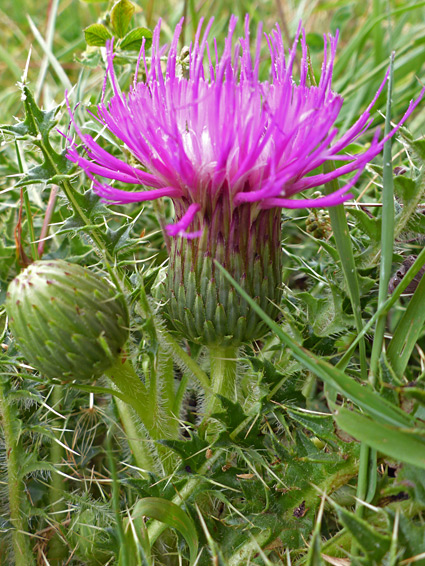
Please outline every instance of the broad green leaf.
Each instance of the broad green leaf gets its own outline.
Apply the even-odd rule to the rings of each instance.
[[[132,17],[135,11],[135,5],[129,0],[118,0],[114,5],[111,11],[111,24],[114,31],[116,35],[120,38],[124,37],[126,33]]]
[[[103,24],[96,23],[91,25],[84,29],[85,40],[88,46],[96,46],[101,47],[105,46],[107,41],[113,37],[109,31]]]
[[[140,28],[142,27],[131,30],[120,42],[119,47],[124,50],[134,50],[139,51],[142,45],[143,39],[145,39],[145,50],[147,50],[151,47],[152,41],[152,31],[146,28]]]
[[[399,461],[405,462],[421,468],[425,470],[425,439],[413,431],[403,429],[373,420],[356,411],[351,411],[344,408],[338,408],[334,417],[338,425],[345,431],[352,436],[381,452]]]
[[[190,516],[182,510],[179,506],[172,502],[162,498],[152,497],[140,499],[136,504],[132,513],[132,518],[136,519],[144,516],[155,519],[179,531],[185,539],[189,547],[190,553],[190,565],[192,566],[196,560],[198,549],[198,537],[195,526]]]

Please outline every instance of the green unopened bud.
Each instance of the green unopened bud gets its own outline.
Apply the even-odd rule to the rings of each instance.
[[[26,359],[43,374],[51,378],[88,380],[97,377],[114,364],[128,337],[129,318],[125,300],[116,289],[106,281],[83,267],[60,260],[36,261],[14,279],[9,286],[7,294],[6,305],[11,331]]]

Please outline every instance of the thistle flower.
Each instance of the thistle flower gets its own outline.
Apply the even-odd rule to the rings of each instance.
[[[142,46],[133,84],[127,95],[121,91],[114,73],[112,45],[108,49],[108,73],[114,93],[107,105],[103,100],[98,106],[98,120],[120,140],[140,165],[131,165],[107,152],[88,134],[82,133],[74,119],[74,126],[83,143],[85,155],[71,142],[67,157],[80,166],[93,181],[94,189],[104,201],[116,204],[171,198],[175,209],[175,223],[165,228],[173,238],[167,287],[168,308],[175,325],[187,336],[204,344],[234,344],[260,337],[264,329],[260,321],[215,269],[213,259],[217,259],[260,304],[269,315],[275,316],[280,294],[281,253],[280,248],[280,212],[282,208],[324,207],[338,205],[352,197],[350,191],[366,164],[381,152],[386,139],[394,134],[415,108],[420,98],[410,104],[400,123],[383,140],[375,135],[368,149],[354,156],[343,151],[371,125],[371,109],[383,89],[387,76],[370,104],[352,127],[341,135],[334,126],[343,103],[343,98],[331,90],[331,81],[338,37],[325,36],[324,57],[320,81],[316,87],[307,85],[308,63],[305,33],[300,34],[302,51],[299,83],[295,83],[292,75],[300,29],[292,46],[286,54],[279,27],[266,37],[270,55],[270,80],[259,81],[259,72],[262,29],[259,25],[253,56],[251,52],[248,17],[245,22],[245,37],[234,43],[233,37],[237,19],[232,17],[221,58],[215,40],[212,49],[208,41],[212,19],[202,32],[202,21],[189,51],[187,74],[182,72],[177,50],[182,23],[177,26],[164,67],[161,59],[166,51],[159,46],[160,24],[154,30],[151,62],[149,66]],[[355,176],[333,193],[317,199],[293,199],[300,192],[353,172]],[[144,187],[141,191],[122,190],[104,182],[102,178]],[[315,171],[329,160],[343,163],[336,170],[325,173]],[[143,69],[143,81],[138,81],[138,67]]]

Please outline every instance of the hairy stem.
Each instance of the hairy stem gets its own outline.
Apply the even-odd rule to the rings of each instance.
[[[157,388],[151,387],[149,391],[136,373],[131,363],[127,359],[124,363],[119,359],[117,363],[110,369],[106,373],[111,380],[121,393],[125,394],[125,400],[136,412],[146,429],[152,440],[167,439],[175,439],[178,435],[178,421],[174,416],[164,411],[159,399]],[[157,450],[160,456],[163,467],[166,472],[171,472],[174,465],[174,455],[168,448],[158,445]],[[152,461],[147,459],[145,454],[142,469],[148,470],[152,468]],[[141,454],[140,448],[138,452],[140,458]],[[128,427],[130,423],[126,421]]]
[[[127,360],[125,361],[118,359],[116,363],[105,373],[114,384],[125,396],[127,402],[131,405],[138,415],[149,432],[154,428],[154,417],[152,411],[148,392],[144,384],[136,373],[131,363]]]
[[[155,459],[150,446],[152,442],[137,423],[137,416],[133,413],[133,409],[126,403],[116,397],[115,399],[120,419],[122,423],[128,443],[134,458],[136,464],[142,477],[147,478],[149,472],[157,472],[157,467],[155,464]]]
[[[120,487],[117,474],[114,457],[112,451],[112,433],[109,429],[107,436],[107,454],[109,469],[112,481],[112,505],[114,510],[116,522],[116,534],[119,541],[119,564],[122,566],[129,566],[129,559],[127,546],[122,521],[120,505]]]
[[[23,512],[24,498],[24,485],[20,476],[19,469],[20,469],[19,458],[21,447],[19,440],[19,422],[16,415],[16,411],[7,400],[7,392],[8,386],[0,381],[0,415],[4,436],[7,459],[8,487],[9,497],[9,507],[10,521],[13,525],[12,538],[16,566],[31,566],[35,564],[34,557],[31,551],[30,540],[27,534],[27,529],[26,520]]]
[[[50,541],[49,546],[48,558],[51,566],[60,566],[68,553],[68,546],[61,538],[59,531],[66,507],[63,494],[66,490],[65,485],[65,478],[57,473],[52,474],[49,493],[49,514],[55,514],[54,517],[57,518],[57,530]],[[60,469],[64,453],[64,449],[58,442],[52,442],[50,450],[50,462],[56,468]],[[50,402],[55,411],[59,412],[64,389],[60,386],[54,386]],[[56,419],[52,424],[55,428],[59,429],[62,423]],[[60,431],[56,431],[55,434],[59,439]]]

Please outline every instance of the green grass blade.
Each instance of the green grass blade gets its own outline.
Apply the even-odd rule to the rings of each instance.
[[[357,273],[345,210],[343,205],[329,208],[329,212],[333,233],[347,286],[354,314],[357,332],[360,333],[363,327],[362,314],[360,300],[360,291]],[[367,367],[365,343],[363,338],[359,343],[361,375],[363,380],[367,380]],[[326,184],[325,189],[327,195],[339,189],[338,179],[334,179],[330,183]],[[332,164],[325,164],[324,171],[326,172],[336,169]]]
[[[343,369],[346,367],[354,350],[361,339],[374,325],[378,317],[387,313],[400,297],[404,291],[413,280],[420,270],[425,264],[425,247],[417,257],[415,261],[393,293],[382,306],[378,308],[376,312],[373,316],[364,326],[362,331],[351,344],[347,351],[338,363],[336,367]]]
[[[401,461],[425,469],[425,439],[413,432],[408,431],[373,420],[360,413],[343,408],[338,408],[335,414],[335,419],[338,425],[349,434],[379,451],[393,458],[397,461]]]
[[[68,91],[72,91],[72,85],[68,77],[57,59],[37,28],[34,23],[30,16],[28,14],[27,18],[35,38],[46,55],[50,63],[61,83],[63,88]]]
[[[140,499],[136,504],[132,516],[135,519],[144,516],[155,519],[179,531],[185,539],[189,547],[190,553],[190,565],[192,566],[196,561],[198,550],[198,535],[194,524],[190,516],[186,513],[176,504],[166,499],[154,497]]]
[[[388,294],[388,286],[391,275],[394,241],[394,225],[395,221],[394,198],[394,188],[391,151],[392,147],[391,138],[384,144],[383,193],[382,220],[381,243],[381,256],[380,273],[378,297],[378,308],[384,304]],[[370,368],[369,379],[372,386],[376,383],[379,359],[381,354],[384,337],[386,318],[384,314],[378,318],[375,331],[370,363]],[[393,78],[394,58],[393,52],[390,62],[390,70],[388,88],[385,129],[385,134],[388,134],[391,129],[391,102]]]
[[[374,49],[375,65],[379,64],[383,58],[383,50],[384,44],[383,29],[382,25],[377,24],[373,29]],[[383,11],[383,0],[373,0],[373,15],[375,19],[378,19]]]
[[[387,357],[395,373],[401,378],[405,370],[412,352],[418,339],[422,332],[425,321],[425,278],[422,278],[407,308],[397,326],[388,347],[387,353]]]

